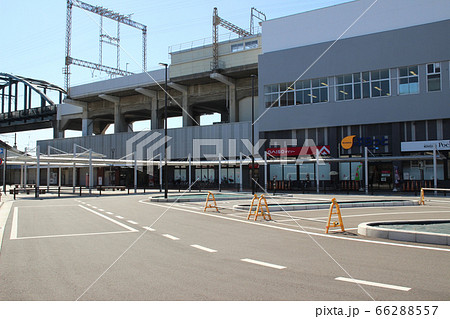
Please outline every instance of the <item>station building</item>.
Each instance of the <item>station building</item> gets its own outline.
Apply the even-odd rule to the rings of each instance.
[[[183,127],[168,130],[172,164],[169,171],[169,183],[186,182],[189,175],[187,161],[193,156],[194,140],[205,139],[201,153],[220,154],[214,161],[192,167],[191,174],[211,186],[225,180],[233,188],[242,181],[247,188],[250,180],[248,165],[242,171],[237,163],[240,157],[250,155],[249,141],[252,129],[251,107],[252,95],[255,102],[255,141],[262,141],[256,148],[260,158],[269,157],[269,166],[266,170],[259,166],[258,177],[261,185],[269,179],[268,188],[295,189],[315,189],[318,179],[325,190],[360,190],[366,178],[372,190],[394,190],[413,191],[422,186],[430,186],[436,175],[439,187],[448,187],[450,178],[448,157],[450,149],[450,43],[446,40],[450,26],[450,8],[446,0],[378,0],[359,0],[263,22],[261,34],[221,42],[219,47],[220,69],[212,69],[212,45],[201,45],[172,51],[168,83],[172,103],[168,109],[169,116],[183,116]],[[74,143],[114,159],[122,158],[132,153],[141,152],[147,161],[163,153],[162,144],[155,144],[159,139],[149,137],[153,132],[163,133],[164,81],[162,70],[73,87],[58,115],[60,129],[82,129],[83,137],[38,141],[43,151],[49,146],[71,153]],[[154,166],[141,174],[141,184],[158,184],[159,166]],[[199,126],[199,115],[221,113],[221,122],[208,126]],[[132,132],[132,121],[149,119],[151,129],[148,133]],[[367,179],[363,172],[366,147],[370,159]],[[115,124],[115,134],[103,134],[109,124]],[[124,183],[105,177],[100,169],[96,176],[113,183]],[[323,160],[319,166],[313,157],[318,150]],[[256,75],[256,91],[252,94],[252,75]],[[222,166],[219,174],[218,166],[222,159]],[[71,180],[69,169],[66,180]],[[202,154],[200,160],[209,160]],[[284,162],[278,160],[282,153]]]

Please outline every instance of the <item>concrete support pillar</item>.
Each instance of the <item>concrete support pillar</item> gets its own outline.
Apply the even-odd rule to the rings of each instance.
[[[150,90],[143,88],[136,88],[135,91],[150,98],[151,118],[151,130],[154,130],[162,128],[159,124],[158,115],[157,93],[158,92]]]
[[[62,129],[61,131],[61,121],[62,120],[58,119],[52,122],[53,132],[53,137],[54,139],[59,138],[64,138],[65,133]]]
[[[121,114],[120,102],[120,98],[115,96],[103,94],[100,94],[99,97],[114,104],[114,133],[128,132],[131,129],[126,122],[124,117],[122,113]]]
[[[87,110],[84,110],[82,116],[82,136],[88,136],[93,135],[93,120],[89,119]]]
[[[160,128],[159,125],[158,114],[158,110],[156,100],[152,100],[151,109],[151,130],[156,130]]]
[[[88,136],[93,134],[93,120],[89,119],[88,108],[88,104],[84,102],[79,101],[70,99],[65,99],[65,103],[74,105],[82,108],[83,109],[82,116],[82,136]],[[61,125],[60,120],[57,121],[59,122],[57,126]],[[63,131],[62,133],[63,135],[65,133]],[[61,128],[59,126],[58,130]],[[65,137],[63,136],[65,135],[59,137]]]
[[[174,89],[182,93],[182,101],[181,105],[182,109],[183,127],[192,126],[193,126],[194,122],[193,116],[191,110],[191,109],[188,104],[188,87],[183,85],[177,84],[172,82],[167,85]]]
[[[114,133],[128,132],[129,130],[129,128],[126,122],[124,117],[121,112],[120,104],[119,103],[115,103],[114,106]]]
[[[218,73],[212,73],[211,75],[210,73],[210,78],[218,81],[225,84],[228,87],[229,91],[229,122],[238,122],[239,120],[239,112],[237,104],[236,83],[236,81],[232,78],[223,75]]]

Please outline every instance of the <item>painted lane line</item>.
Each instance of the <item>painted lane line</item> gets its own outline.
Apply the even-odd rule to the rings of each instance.
[[[143,229],[147,229],[145,230],[153,232],[155,231],[155,229],[148,227],[143,227]]]
[[[263,266],[277,269],[281,270],[287,268],[284,266],[282,266],[265,262],[255,260],[246,258],[245,259],[241,259],[241,261],[245,262],[259,265]]]
[[[127,222],[132,224],[137,225],[138,223],[132,220],[127,220]]]
[[[101,209],[99,208],[98,210],[102,212],[106,211],[103,209]]]
[[[210,253],[214,253],[218,251],[213,249],[212,249],[202,246],[195,244],[189,246],[191,246],[191,247],[199,249]]]
[[[198,215],[238,222],[259,227],[264,227],[286,231],[304,234],[314,236],[322,237],[334,240],[335,239],[352,241],[380,245],[384,245],[398,247],[403,247],[417,249],[433,250],[434,251],[450,252],[450,249],[446,248],[434,247],[417,245],[378,241],[358,238],[352,238],[327,234],[318,233],[305,231],[299,229],[295,229],[291,228],[281,227],[271,224],[255,223],[251,221],[237,219],[225,216],[215,215],[210,214],[191,210],[178,208],[174,206],[169,207],[175,210],[179,210],[186,213],[196,214]],[[159,204],[149,202],[148,200],[139,200],[138,203],[166,208],[167,206]]]
[[[109,215],[113,215],[113,213],[111,212],[104,212]]]
[[[18,207],[14,207],[14,211],[13,215],[12,226],[10,238],[11,240],[13,239],[17,239],[18,223]]]
[[[99,209],[95,206],[92,206],[92,208],[97,209]]]
[[[118,225],[130,231],[137,232],[138,232],[138,230],[128,226],[113,219],[97,212],[81,205],[79,205],[79,207],[97,215]]]
[[[78,237],[85,236],[104,235],[117,234],[130,233],[135,231],[130,231],[126,230],[128,231],[121,231],[105,232],[89,233],[69,234],[53,235],[33,236],[14,238],[18,240],[27,239],[37,239],[50,238],[69,237]]]
[[[393,285],[386,284],[361,280],[354,279],[342,277],[336,277],[335,280],[353,283],[358,284],[366,285],[384,288],[390,289],[403,291],[407,291],[412,290],[410,289],[412,288]]]
[[[124,217],[118,215],[114,216],[119,219],[124,219]]]
[[[178,240],[180,239],[176,237],[169,234],[164,234],[161,236],[163,236],[172,240]]]

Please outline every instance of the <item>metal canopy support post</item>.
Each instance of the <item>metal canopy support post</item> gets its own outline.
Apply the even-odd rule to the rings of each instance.
[[[4,152],[3,169],[3,191],[5,195],[6,193],[6,176],[7,162],[6,164],[7,158],[7,150],[8,149],[4,148]]]
[[[58,187],[59,187],[63,186],[61,185],[62,183],[61,184],[62,178],[62,170],[61,166],[59,166],[58,177]]]
[[[137,193],[137,177],[138,173],[137,168],[137,157],[135,152],[134,154],[134,193]]]
[[[93,193],[92,192],[93,180],[93,174],[92,157],[92,149],[90,149],[89,152],[89,176],[88,174],[89,180],[89,194]]]
[[[26,187],[28,181],[27,178],[27,165],[25,161],[24,170],[24,186]]]
[[[437,146],[438,145],[434,144],[433,151],[433,168],[434,184],[434,188],[437,188]],[[437,195],[437,191],[435,189],[434,193],[435,197]]]
[[[73,166],[73,178],[72,182],[73,186],[73,193],[75,193],[76,183],[76,164],[74,159]],[[76,144],[74,144],[73,147],[73,156],[75,160],[76,154]]]
[[[320,183],[319,176],[319,156],[320,154],[318,149],[316,149],[316,181],[316,192],[319,193],[320,193],[320,188],[319,181]]]
[[[48,165],[47,168],[47,192],[49,192],[50,184],[50,162],[48,162],[47,165]]]
[[[47,192],[49,192],[50,186],[50,162],[46,163],[48,164],[47,169]],[[48,151],[47,153],[49,157],[50,155],[50,145],[48,145]]]
[[[160,187],[160,192],[162,192],[162,158],[160,153],[159,173],[159,177]]]
[[[191,154],[189,154],[188,157],[189,166],[188,170],[189,169],[188,173],[189,177],[189,192],[191,192],[192,175],[191,164],[192,166],[191,159]]]
[[[267,157],[267,153],[265,150],[264,155],[264,169],[265,183],[264,188],[265,186],[265,193],[267,193],[268,183],[268,170]]]
[[[74,161],[73,166],[73,181],[72,179],[73,185],[73,193],[75,193],[76,183],[76,164]]]
[[[241,152],[239,156],[240,162],[239,166],[240,176],[240,192],[244,191],[243,190],[243,182],[242,165],[242,154]]]
[[[368,148],[366,147],[364,148],[365,160],[365,178],[364,176],[365,182],[365,194],[368,194],[368,182],[369,178],[368,169]]]
[[[21,167],[20,182],[21,188],[24,188],[24,167],[22,164]]]
[[[36,192],[35,197],[38,198],[39,198],[39,194],[40,178],[40,148],[39,144],[36,148],[36,157],[37,161],[36,174]]]
[[[219,177],[218,175],[219,181],[219,192],[221,192],[221,182],[222,178],[221,169],[221,160],[222,156],[223,155],[219,154],[218,166],[219,170]]]

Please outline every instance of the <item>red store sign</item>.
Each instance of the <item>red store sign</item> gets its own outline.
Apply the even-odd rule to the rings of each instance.
[[[266,150],[268,154],[275,157],[284,156],[289,157],[303,155],[314,155],[316,154],[316,150],[319,150],[319,154],[324,156],[329,155],[330,155],[330,148],[329,144],[324,146],[299,147],[276,148],[267,148]]]

